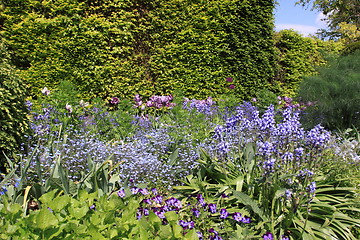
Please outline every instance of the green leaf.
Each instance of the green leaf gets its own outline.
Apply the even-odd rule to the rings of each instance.
[[[44,230],[53,226],[56,226],[58,223],[58,219],[51,213],[49,209],[42,209],[37,213],[36,220],[36,227],[41,229]]]
[[[241,203],[249,207],[264,221],[268,221],[268,217],[266,215],[265,217],[264,211],[260,209],[256,201],[255,201],[246,194],[241,192],[235,191],[233,191],[233,196]]]

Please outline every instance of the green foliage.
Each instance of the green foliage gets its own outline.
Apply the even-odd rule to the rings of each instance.
[[[359,51],[347,56],[342,56],[337,59],[331,61],[328,66],[319,68],[319,75],[305,78],[300,87],[298,95],[301,101],[308,101],[315,102],[316,107],[310,108],[308,113],[304,121],[314,124],[321,123],[329,129],[339,129],[344,130],[353,126],[359,128],[360,124],[359,107],[360,97],[359,93],[360,87],[359,75],[360,69],[360,52]]]
[[[326,16],[329,26],[329,30],[325,32],[324,36],[333,36],[333,35],[337,36],[341,35],[341,31],[338,32],[340,23],[344,23],[352,24],[358,27],[360,26],[360,18],[358,17],[360,12],[360,5],[358,0],[330,0],[332,1],[326,0],[300,0],[295,3],[305,6],[307,5],[321,12]]]
[[[348,55],[360,50],[360,40],[355,42],[345,45],[347,46],[343,49],[342,54],[343,55]]]
[[[4,154],[13,157],[19,152],[18,150],[21,143],[23,143],[23,137],[28,131],[27,110],[25,104],[25,100],[26,94],[23,83],[20,77],[16,74],[16,70],[9,64],[9,57],[3,43],[0,41],[0,140],[0,171],[5,173],[5,166],[7,162]]]
[[[267,88],[269,82],[273,77],[274,53],[272,35],[274,1],[253,0],[249,1],[231,0],[209,1],[170,0],[165,3],[159,0],[139,1],[106,0],[102,1],[72,0],[50,1],[28,1],[3,1],[4,8],[0,17],[4,21],[3,36],[12,52],[12,60],[21,71],[21,75],[25,80],[32,95],[36,96],[45,85],[54,90],[64,80],[71,82],[78,88],[85,100],[95,97],[107,99],[115,96],[121,98],[131,98],[136,94],[147,97],[155,94],[166,95],[177,89],[183,90],[186,96],[201,99],[211,96],[232,92],[242,99],[254,96],[258,88]],[[229,76],[233,77],[235,88],[230,90],[224,80]]]
[[[275,77],[273,85],[273,91],[277,92],[281,95],[290,97],[294,96],[297,89],[304,75],[313,75],[316,71],[316,67],[325,64],[326,60],[327,54],[337,54],[342,45],[331,41],[325,42],[318,39],[309,37],[304,37],[299,33],[293,30],[282,30],[274,35],[276,49],[277,53],[276,66],[277,71]]]
[[[266,88],[269,80],[273,77],[273,52],[271,34],[272,36],[272,10],[274,6],[272,1],[198,1],[194,2],[181,0],[174,0],[162,5],[159,10],[154,12],[155,23],[154,27],[155,34],[151,35],[156,45],[156,54],[151,57],[151,66],[156,77],[155,83],[161,90],[183,89],[185,96],[202,100],[208,96],[216,97],[220,94],[231,93],[242,99],[254,96],[257,88]],[[229,89],[226,81],[226,77],[233,77],[235,89]]]
[[[122,199],[114,194],[109,197],[106,196],[98,197],[97,192],[90,194],[82,190],[76,198],[72,198],[68,195],[62,195],[55,191],[51,191],[39,198],[41,209],[37,211],[30,211],[27,216],[22,216],[22,210],[20,204],[9,204],[5,202],[4,205],[0,205],[1,232],[0,237],[3,239],[13,238],[11,239],[61,239],[153,239],[191,239],[195,232],[191,233],[186,237],[182,238],[181,228],[174,228],[177,224],[177,218],[169,218],[169,225],[162,225],[160,220],[153,212],[147,219],[137,220],[135,216],[139,205],[138,200],[134,197]]]

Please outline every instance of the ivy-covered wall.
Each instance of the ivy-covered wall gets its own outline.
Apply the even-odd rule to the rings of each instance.
[[[137,93],[146,96],[154,94],[168,94],[179,88],[187,97],[205,98],[231,92],[242,98],[253,97],[259,88],[268,88],[274,76],[273,11],[275,3],[271,0],[170,0],[166,1],[154,0],[63,0],[51,1],[29,0],[4,0],[0,18],[2,36],[12,54],[12,61],[20,71],[28,87],[31,94],[36,94],[45,86],[52,89],[65,80],[72,82],[88,98],[94,97],[109,98],[113,96],[124,98],[131,98]],[[224,79],[233,78],[233,90],[229,88],[230,83]]]

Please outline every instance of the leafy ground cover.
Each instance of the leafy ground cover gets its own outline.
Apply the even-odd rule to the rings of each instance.
[[[33,133],[22,146],[21,161],[14,163],[9,159],[9,173],[2,175],[0,198],[0,237],[7,239],[145,239],[358,239],[360,223],[359,188],[359,136],[355,129],[344,132],[342,136],[328,131],[320,125],[305,130],[300,122],[304,105],[292,103],[291,99],[281,97],[278,105],[258,106],[258,101],[231,104],[225,100],[208,98],[204,100],[182,99],[171,96],[153,96],[147,100],[137,95],[133,102],[123,101],[115,97],[105,104],[80,101],[64,102],[55,101],[49,89],[43,89],[44,98],[37,101],[27,101]]]

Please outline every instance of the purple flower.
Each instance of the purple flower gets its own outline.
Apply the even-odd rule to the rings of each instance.
[[[233,82],[233,79],[230,77],[229,77],[225,79],[227,80],[225,81],[229,82]]]
[[[208,232],[211,233],[215,233],[213,234],[218,235],[218,233],[214,228],[210,228]]]
[[[242,218],[242,222],[245,223],[250,223],[251,222],[251,218],[247,216],[245,216]]]
[[[183,220],[179,220],[179,225],[184,229],[186,229],[188,226],[188,222],[187,222]]]
[[[149,204],[150,205],[151,204],[151,200],[149,199],[143,199],[143,203]]]
[[[289,240],[289,237],[285,235],[282,235],[282,236],[281,240]]]
[[[207,206],[209,207],[209,212],[213,213],[212,214],[216,213],[217,209],[216,211],[216,204],[211,203]]]
[[[233,219],[238,222],[241,222],[242,220],[242,214],[238,212],[235,212],[233,215]]]
[[[146,208],[144,208],[143,211],[144,216],[148,216],[149,214],[149,210]]]
[[[120,102],[119,98],[115,97],[112,97],[110,101],[111,104],[115,105],[119,103]]]
[[[263,240],[273,240],[274,239],[272,233],[268,232],[262,236],[263,238]]]
[[[166,211],[161,210],[159,211],[155,211],[155,213],[159,218],[164,219],[165,219],[165,214],[164,216],[165,212]]]
[[[206,207],[207,205],[205,201],[204,200],[204,199],[201,194],[198,194],[197,196],[198,202],[201,206]]]
[[[162,203],[162,199],[163,199],[161,195],[156,195],[156,196],[151,198],[154,202],[158,204]]]
[[[135,187],[132,187],[131,190],[132,194],[134,195],[138,193],[139,192],[139,188]]]
[[[124,190],[122,189],[123,190],[119,190],[117,193],[117,194],[119,197],[124,198],[126,195]]]
[[[153,194],[156,194],[154,195],[158,194],[158,192],[156,188],[152,188],[151,190]]]
[[[139,192],[144,195],[149,195],[149,193],[147,189],[145,188],[141,189],[140,188]]]
[[[229,214],[226,209],[225,210],[224,208],[220,210],[220,218],[223,219],[227,218]]]
[[[230,89],[234,89],[235,87],[236,86],[232,84],[230,85],[229,86]]]
[[[96,205],[94,204],[90,206],[89,209],[90,209],[95,211],[96,209]]]
[[[308,192],[313,194],[314,192],[315,194],[316,188],[316,184],[317,183],[313,182],[307,187],[307,190]]]
[[[192,210],[194,216],[198,218],[200,215],[200,211],[198,209],[194,208]]]

